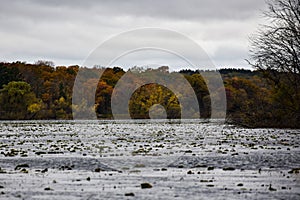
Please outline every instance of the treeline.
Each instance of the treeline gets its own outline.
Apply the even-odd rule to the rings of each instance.
[[[87,88],[97,84],[96,94],[83,94],[92,98],[94,105],[89,105],[89,102],[82,102],[72,107],[72,92],[75,79],[78,72],[81,68],[78,66],[56,66],[55,68],[51,62],[40,61],[34,64],[29,64],[22,62],[4,63],[0,63],[0,120],[7,120],[40,119],[72,119],[72,108],[74,112],[80,112],[80,108],[88,106],[95,110],[98,118],[112,119],[111,98],[116,85],[126,72],[120,67],[109,68],[104,71],[100,80],[91,72],[105,69],[85,69],[91,73],[89,80],[84,83]],[[220,72],[224,82],[227,99],[227,120],[229,122],[251,127],[284,127],[299,128],[299,123],[300,118],[299,109],[299,102],[290,102],[289,97],[284,95],[284,90],[278,90],[272,82],[265,78],[265,71],[253,71],[241,69],[221,69]],[[165,108],[167,118],[181,118],[181,111],[179,102],[176,96],[170,89],[161,85],[153,84],[147,84],[135,90],[129,101],[129,111],[132,118],[140,118],[144,119],[149,118],[149,110],[154,105],[159,104]],[[209,118],[211,114],[211,102],[210,95],[204,80],[197,71],[189,70],[181,70],[179,74],[182,74],[192,87],[199,103],[200,118]],[[158,68],[168,74],[169,74],[167,67]],[[127,83],[129,89],[134,84],[134,80],[132,83]],[[157,113],[159,114],[161,108],[158,108]],[[193,107],[190,112],[194,112]],[[90,92],[87,90],[82,93]],[[280,77],[281,73],[277,72]]]

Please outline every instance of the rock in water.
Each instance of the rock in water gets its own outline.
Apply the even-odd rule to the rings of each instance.
[[[27,164],[20,164],[16,166],[15,169],[16,170],[22,168],[29,168],[29,165]]]
[[[141,188],[144,189],[152,188],[152,185],[149,183],[141,183]]]
[[[97,168],[93,171],[98,172],[102,171],[101,170],[100,168]]]
[[[223,170],[226,171],[234,171],[236,169],[233,167],[224,167]]]
[[[271,184],[269,186],[269,190],[272,191],[278,191],[274,188],[273,188]]]
[[[135,196],[135,194],[131,192],[132,193],[125,193],[125,196]]]

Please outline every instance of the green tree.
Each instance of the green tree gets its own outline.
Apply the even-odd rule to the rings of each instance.
[[[8,84],[3,86],[3,89],[0,90],[0,102],[1,118],[4,119],[27,119],[31,118],[41,109],[41,105],[39,100],[36,98],[35,94],[31,91],[31,87],[28,83],[20,81],[19,82],[13,81],[8,83]]]

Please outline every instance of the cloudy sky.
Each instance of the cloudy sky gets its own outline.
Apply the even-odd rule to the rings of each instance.
[[[57,65],[70,65],[77,64],[82,65],[92,52],[104,42],[115,37],[124,32],[143,27],[154,27],[176,31],[186,36],[201,46],[218,68],[225,67],[250,68],[244,60],[248,58],[249,36],[257,31],[259,25],[264,23],[261,12],[266,9],[265,0],[136,0],[120,1],[114,0],[92,0],[88,1],[74,0],[22,0],[18,1],[10,0],[0,0],[0,60],[9,62],[18,60],[32,63],[38,60],[51,60]],[[136,65],[159,63],[158,57],[167,55],[160,54],[155,56],[150,53],[128,55],[126,59],[121,60],[116,64],[125,66]],[[130,37],[125,43],[135,42],[135,37]],[[114,49],[107,49],[107,52],[114,52]],[[165,40],[157,36],[156,40]],[[113,48],[121,48],[115,44]],[[122,41],[119,45],[123,45]]]

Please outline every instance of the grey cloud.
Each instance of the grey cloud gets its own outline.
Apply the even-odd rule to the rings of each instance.
[[[251,69],[252,67],[247,65],[247,63],[245,60],[247,57],[248,56],[247,51],[242,45],[238,44],[233,44],[229,45],[223,45],[219,46],[217,50],[211,57],[215,64],[219,68],[229,67],[233,67],[231,63],[235,63],[234,67],[239,68],[249,68]]]
[[[92,0],[88,1],[76,0],[65,0],[61,1],[57,0],[48,1],[44,0],[25,0],[23,1],[6,1],[7,3],[1,3],[1,13],[23,16],[40,19],[55,20],[61,18],[68,19],[72,18],[79,19],[76,15],[78,10],[87,14],[93,15],[114,17],[115,16],[149,17],[154,18],[163,18],[171,20],[209,20],[216,19],[220,20],[237,19],[246,19],[252,16],[254,12],[260,9],[264,6],[264,0],[249,0],[245,1],[237,0],[204,0],[206,1],[198,0],[163,0],[134,0],[124,1],[116,0],[104,1]]]
[[[257,19],[257,14],[265,7],[264,0],[194,0],[153,0],[103,1],[91,0],[87,1],[77,0],[26,0],[20,1],[0,0],[0,42],[1,60],[11,61],[23,59],[30,62],[39,59],[50,59],[59,64],[66,64],[82,61],[76,64],[81,64],[91,51],[104,41],[113,35],[132,29],[146,26],[166,28],[181,32],[198,41],[204,41],[210,44],[209,49],[216,49],[208,52],[218,64],[222,61],[230,62],[225,55],[228,50],[221,47],[227,42],[240,43],[239,50],[243,54],[233,53],[236,57],[231,57],[231,65],[237,65],[238,56],[245,56],[247,51],[245,43],[248,34],[255,31],[254,26]],[[136,42],[143,38],[128,38],[128,42]],[[164,37],[155,39],[164,41]],[[140,61],[144,59],[135,58]],[[173,41],[180,44],[180,41]]]

